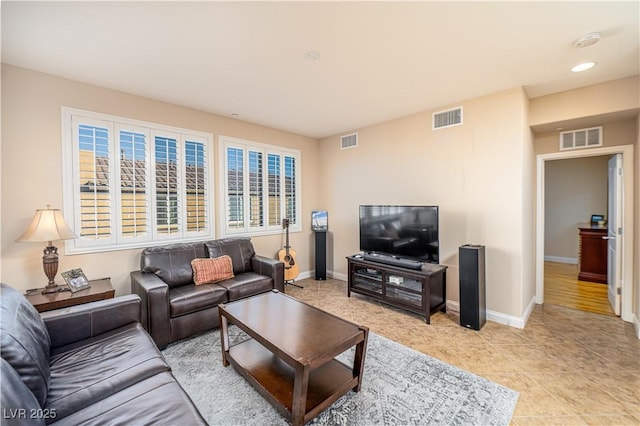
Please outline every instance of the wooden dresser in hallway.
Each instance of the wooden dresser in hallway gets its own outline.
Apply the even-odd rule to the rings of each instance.
[[[579,280],[607,284],[607,226],[589,223],[582,223],[578,225],[579,233]]]

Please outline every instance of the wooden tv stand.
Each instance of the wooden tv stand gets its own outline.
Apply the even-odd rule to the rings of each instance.
[[[347,256],[348,266],[348,297],[354,292],[379,300],[387,304],[401,308],[424,316],[426,323],[430,324],[430,314],[439,311],[446,312],[446,266],[426,263],[421,270],[415,270],[369,261],[357,256]]]

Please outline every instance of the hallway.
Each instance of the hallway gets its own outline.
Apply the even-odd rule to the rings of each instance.
[[[606,284],[597,283],[582,281],[578,281],[578,265],[545,261],[544,266],[544,303],[563,306],[584,311],[606,315],[615,316],[608,300],[607,290],[608,288]]]

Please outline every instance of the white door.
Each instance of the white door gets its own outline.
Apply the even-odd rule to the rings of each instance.
[[[620,315],[621,309],[621,263],[622,255],[621,250],[623,237],[621,232],[622,220],[622,154],[613,154],[609,160],[608,165],[608,233],[607,237],[602,237],[608,239],[608,264],[607,268],[608,276],[608,299],[616,315]]]

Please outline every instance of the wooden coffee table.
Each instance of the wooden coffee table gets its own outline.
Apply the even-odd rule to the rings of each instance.
[[[274,290],[269,292],[238,301],[219,305],[223,365],[228,366],[230,362],[237,371],[251,383],[278,411],[294,425],[302,425],[309,421],[351,389],[358,392],[361,387],[368,335],[368,328],[347,321]],[[228,331],[228,323],[235,324],[252,338],[230,347]],[[354,366],[349,366],[333,358],[355,345]]]

